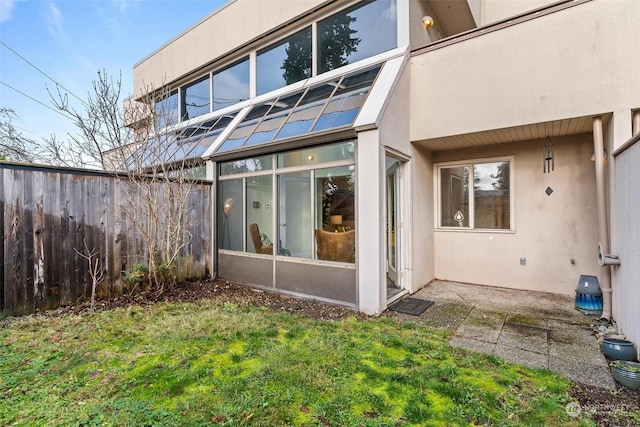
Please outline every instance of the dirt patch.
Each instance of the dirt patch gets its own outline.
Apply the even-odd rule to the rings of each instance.
[[[577,400],[580,406],[581,417],[586,415],[595,422],[597,426],[636,426],[640,425],[640,392],[631,390],[624,387],[620,387],[615,391],[607,389],[574,383],[570,392],[571,396]]]
[[[294,313],[320,320],[340,320],[350,317],[365,319],[369,316],[344,307],[322,303],[317,301],[299,299],[260,290],[225,281],[217,280],[218,281],[185,282],[166,287],[160,292],[156,290],[148,290],[96,302],[95,310],[106,310],[134,305],[145,306],[162,302],[175,303],[208,300],[226,302],[242,305],[250,305],[264,307],[274,311]],[[67,314],[82,314],[90,311],[90,304],[87,302],[71,306],[66,306],[44,313],[45,315],[52,316]]]

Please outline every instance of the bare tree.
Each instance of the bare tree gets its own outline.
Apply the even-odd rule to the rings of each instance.
[[[95,305],[95,299],[97,287],[102,283],[105,277],[105,273],[100,256],[101,251],[97,249],[89,247],[85,239],[83,239],[83,247],[82,251],[78,251],[75,247],[74,251],[88,262],[88,270],[91,280],[91,300],[90,306],[93,311]]]
[[[143,260],[131,254],[131,265],[142,262],[147,263],[153,284],[161,286],[166,283],[173,283],[175,270],[183,250],[190,242],[192,237],[188,231],[191,219],[188,197],[194,180],[189,168],[198,165],[199,159],[189,158],[189,151],[197,146],[204,134],[198,127],[177,131],[168,126],[177,112],[177,106],[167,101],[174,99],[166,88],[148,90],[130,103],[130,108],[123,108],[120,79],[113,79],[105,72],[100,72],[86,101],[80,109],[70,106],[65,93],[59,92],[52,96],[55,106],[72,117],[79,132],[64,144],[54,138],[49,139],[45,149],[57,163],[70,166],[91,166],[113,171],[123,184],[119,206],[112,207],[121,211],[126,225],[122,232],[139,237],[144,244]]]
[[[13,120],[17,118],[15,111],[9,108],[0,107],[0,160],[16,161],[21,162],[32,163],[35,158],[34,154],[36,151],[36,142],[32,139],[25,137],[13,124]]]

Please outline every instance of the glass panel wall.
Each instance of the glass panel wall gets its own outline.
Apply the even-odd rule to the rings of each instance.
[[[265,175],[261,176],[255,176],[246,178],[246,222],[248,225],[246,246],[247,252],[267,254],[273,254],[273,250],[275,237],[273,233],[273,213],[272,204],[273,196],[272,175]]]
[[[264,156],[230,162],[226,162],[220,165],[220,176],[249,173],[270,170],[273,168],[273,156],[269,155],[268,156]]]
[[[355,261],[355,166],[354,162],[355,146],[353,140],[253,158],[221,163],[219,167],[219,240],[220,248],[255,253],[351,263]],[[274,194],[273,184],[276,179],[278,194]],[[273,162],[277,157],[277,169],[272,168]],[[279,226],[273,230],[274,219]]]
[[[311,219],[311,190],[310,171],[294,173],[278,176],[279,190],[279,206],[278,215],[280,246],[277,254],[302,258],[312,258],[311,245],[312,226]]]
[[[249,60],[247,59],[213,74],[213,110],[218,110],[242,101],[249,99],[250,93],[250,73]]]
[[[308,166],[335,161],[348,160],[355,160],[355,142],[346,142],[344,143],[316,146],[300,150],[285,152],[278,154],[278,168],[282,168],[302,166]]]
[[[315,170],[315,187],[316,191],[314,200],[316,213],[314,234],[315,238],[316,259],[350,263],[355,262],[355,194],[354,190],[355,172],[355,165],[349,165]]]
[[[219,248],[237,251],[244,251],[243,238],[243,216],[244,210],[243,183],[243,179],[233,179],[231,180],[221,181],[219,187],[218,220],[218,232]]]
[[[179,120],[179,114],[178,91],[176,90],[171,92],[165,97],[155,102],[154,111],[156,122],[156,127],[160,129],[177,124]]]
[[[320,74],[386,51],[397,47],[397,33],[396,0],[373,0],[362,6],[358,6],[339,13],[325,20],[318,22],[317,70]]]
[[[182,100],[181,117],[183,121],[205,114],[210,112],[210,97],[211,89],[209,76],[208,75],[182,88]]]
[[[316,58],[312,54],[312,27],[307,27],[264,49],[257,51],[255,70],[251,71],[249,57],[232,65],[204,76],[173,91],[165,98],[155,103],[156,116],[161,118],[158,123],[161,129],[249,99],[252,78],[255,84],[257,96],[313,76],[313,60],[317,65],[317,75],[392,49],[397,47],[397,0],[372,0],[357,5],[317,22],[318,36]],[[271,124],[270,132],[255,136],[249,144],[256,144],[272,137],[285,114],[281,110],[276,121]],[[294,128],[292,135],[300,134],[307,121],[297,119],[289,123],[283,131],[281,138],[286,138]],[[329,117],[323,117],[316,130],[331,128]],[[349,114],[344,114],[332,121],[338,125],[349,122]],[[330,108],[344,110],[336,98]],[[310,109],[309,100],[305,100],[306,106]],[[345,98],[341,100],[345,104],[349,100]]]
[[[312,65],[312,51],[311,28],[307,28],[281,41],[276,45],[257,53],[257,67],[256,74],[257,94],[260,95],[296,82],[311,77]]]

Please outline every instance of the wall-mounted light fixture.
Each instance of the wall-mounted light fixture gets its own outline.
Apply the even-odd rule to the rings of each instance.
[[[430,28],[434,25],[434,19],[430,16],[423,16],[422,21],[423,24],[425,28],[426,29],[428,30]]]

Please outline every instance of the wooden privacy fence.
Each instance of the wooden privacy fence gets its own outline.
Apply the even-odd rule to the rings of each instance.
[[[145,263],[149,256],[145,242],[131,218],[133,213],[124,206],[143,205],[144,193],[133,191],[128,177],[119,177],[114,174],[84,170],[69,170],[0,163],[0,233],[2,240],[0,247],[0,317],[32,313],[87,299],[91,293],[91,280],[87,261],[75,252],[83,250],[85,241],[88,248],[97,253],[104,268],[105,278],[98,290],[98,296],[116,296],[124,291],[123,272],[137,263]],[[178,280],[205,278],[211,271],[211,182],[190,184],[185,203],[184,238],[185,246],[180,250],[177,274]],[[159,211],[161,225],[169,217],[164,210],[173,201],[164,200]],[[167,189],[168,183],[155,182],[148,186],[149,191]]]

